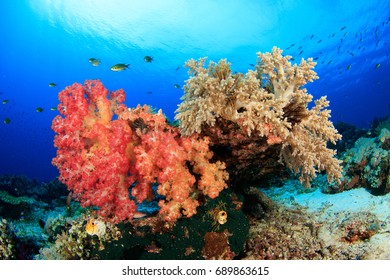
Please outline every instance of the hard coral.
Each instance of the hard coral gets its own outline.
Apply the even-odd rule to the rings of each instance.
[[[233,73],[225,59],[217,63],[211,62],[205,67],[205,57],[198,61],[191,59],[186,64],[191,76],[184,85],[185,94],[177,112],[176,119],[180,121],[181,132],[188,136],[198,132],[201,136],[208,136],[215,155],[225,161],[230,171],[240,179],[255,180],[271,172],[280,171],[283,164],[295,173],[300,173],[300,180],[307,185],[317,172],[327,170],[329,180],[339,180],[341,176],[340,161],[334,158],[335,152],[326,146],[328,141],[334,143],[341,138],[330,121],[330,110],[326,109],[330,104],[325,97],[320,98],[311,109],[307,108],[313,97],[302,86],[318,78],[312,69],[315,65],[312,59],[304,60],[298,65],[290,63],[291,56],[282,57],[282,51],[275,47],[271,53],[258,54],[259,61],[254,71],[250,70],[245,74]]]
[[[214,198],[226,187],[227,174],[223,162],[210,163],[212,155],[208,146],[208,139],[200,139],[195,135],[188,137],[181,137],[179,129],[168,125],[161,111],[154,115],[147,106],[129,109],[122,103],[126,97],[122,89],[109,94],[100,81],[85,81],[84,86],[77,83],[59,92],[60,105],[59,110],[63,116],[57,116],[53,121],[52,128],[56,133],[54,144],[58,149],[52,163],[60,169],[60,179],[84,206],[97,206],[101,215],[114,222],[118,222],[132,219],[137,210],[136,202],[130,198],[129,189],[137,202],[153,198],[152,183],[158,183],[158,193],[166,197],[159,202],[161,215],[168,221],[173,222],[183,215],[189,217],[195,213],[200,194]],[[114,113],[118,116],[115,120]]]
[[[381,141],[382,132],[377,138],[370,138],[362,137],[357,140],[353,148],[349,149],[342,154],[341,158],[344,164],[344,173],[340,184],[334,184],[324,188],[324,192],[335,193],[359,187],[363,187],[371,191],[372,194],[379,195],[383,195],[390,192],[390,152],[383,147],[385,140]],[[383,132],[388,129],[382,129]]]
[[[0,219],[0,260],[1,260],[16,259],[15,242],[12,232],[6,219]]]

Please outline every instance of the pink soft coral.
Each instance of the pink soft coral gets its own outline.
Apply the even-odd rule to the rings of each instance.
[[[220,191],[227,187],[226,182],[228,176],[221,162],[209,163],[213,153],[209,151],[207,139],[198,139],[196,135],[189,137],[182,137],[178,129],[168,125],[161,111],[154,115],[146,105],[129,110],[123,103],[125,95],[122,89],[111,93],[107,99],[108,92],[99,80],[85,82],[84,86],[76,84],[66,88],[59,93],[60,104],[59,111],[65,117],[57,116],[53,121],[52,128],[56,133],[54,144],[58,149],[53,164],[59,168],[61,181],[66,184],[83,206],[97,206],[101,215],[114,222],[118,222],[132,219],[137,210],[136,202],[131,199],[129,192],[139,202],[153,198],[152,183],[158,183],[158,193],[166,198],[158,203],[161,207],[160,214],[168,221],[173,222],[183,215],[189,217],[195,214],[199,195],[203,194],[213,198],[217,197]],[[114,113],[118,115],[117,119],[113,120]]]

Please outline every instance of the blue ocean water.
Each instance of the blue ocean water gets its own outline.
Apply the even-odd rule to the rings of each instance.
[[[215,61],[226,57],[235,71],[246,72],[256,61],[256,52],[270,52],[273,46],[278,46],[298,61],[302,58],[314,57],[318,64],[315,69],[321,79],[307,86],[308,91],[316,98],[326,94],[331,103],[332,117],[333,122],[342,121],[361,127],[368,127],[373,119],[388,115],[390,111],[390,62],[390,3],[386,1],[330,1],[287,0],[277,1],[266,0],[262,1],[205,1],[149,1],[103,0],[99,1],[67,0],[5,0],[0,2],[0,121],[0,175],[7,174],[23,175],[40,180],[51,180],[59,174],[50,163],[55,154],[51,121],[59,113],[49,109],[58,105],[57,93],[68,85],[88,79],[100,79],[109,90],[123,88],[127,95],[126,103],[130,108],[140,104],[148,104],[161,109],[171,120],[184,92],[181,88],[188,77],[187,72],[183,65],[186,60],[206,56]],[[112,72],[109,67],[118,63],[130,64],[130,69],[120,72]],[[87,61],[92,57],[100,59],[102,63],[95,68]],[[143,60],[146,55],[153,57],[153,62],[147,63]],[[49,83],[56,83],[56,87],[49,87]],[[42,112],[35,111],[39,107],[43,108]]]

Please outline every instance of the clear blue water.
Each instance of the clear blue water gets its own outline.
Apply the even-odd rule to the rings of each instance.
[[[149,1],[103,0],[99,1],[75,0],[2,0],[0,4],[0,100],[10,100],[7,104],[0,103],[0,174],[23,174],[39,180],[49,180],[57,176],[57,171],[50,163],[55,154],[51,121],[58,112],[49,109],[58,105],[57,93],[69,84],[99,78],[109,90],[123,88],[127,94],[127,105],[133,107],[139,104],[148,104],[161,109],[171,119],[183,93],[182,89],[175,88],[174,83],[182,86],[188,77],[183,64],[188,59],[206,56],[215,61],[225,57],[231,62],[234,70],[244,72],[256,62],[256,51],[267,52],[274,46],[278,46],[298,61],[303,57],[318,57],[316,69],[320,79],[309,85],[307,90],[317,98],[326,94],[331,102],[332,120],[348,122],[360,127],[367,127],[372,119],[390,114],[390,62],[390,1],[315,1],[311,0],[219,1]],[[120,72],[111,72],[110,67],[117,63],[131,63],[131,69]],[[101,65],[94,67],[87,60],[92,57],[101,59]],[[146,63],[143,59],[145,55],[153,56],[153,63]],[[45,110],[40,113],[35,112],[38,106]],[[57,87],[48,87],[50,82],[56,83]],[[8,124],[3,123],[6,118],[12,121]]]

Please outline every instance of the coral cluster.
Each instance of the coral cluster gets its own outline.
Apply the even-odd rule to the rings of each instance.
[[[99,214],[114,222],[118,222],[132,219],[137,211],[137,204],[154,196],[152,184],[158,183],[157,193],[165,197],[159,201],[160,214],[165,220],[173,222],[183,215],[189,217],[195,214],[199,199],[203,196],[214,198],[227,186],[228,175],[222,162],[209,162],[213,155],[209,149],[207,137],[200,139],[196,135],[181,137],[179,129],[168,125],[161,111],[155,114],[146,106],[129,109],[124,105],[125,94],[122,89],[109,94],[100,81],[86,81],[84,85],[75,83],[59,93],[60,103],[57,110],[64,116],[58,116],[53,120],[52,127],[56,133],[54,143],[58,150],[52,163],[59,168],[61,182],[65,184],[82,206],[98,206]]]
[[[58,109],[62,116],[58,116],[53,120],[52,127],[56,134],[53,142],[58,152],[52,163],[60,169],[60,181],[66,185],[83,207],[96,205],[100,215],[112,222],[129,221],[136,215],[140,203],[154,199],[158,200],[159,214],[165,221],[175,223],[181,216],[190,217],[196,214],[197,207],[204,202],[204,198],[216,198],[223,189],[227,188],[227,181],[233,185],[240,183],[247,186],[266,175],[288,169],[300,175],[300,180],[307,185],[318,172],[327,171],[329,182],[341,178],[341,168],[338,160],[334,158],[335,151],[326,147],[328,142],[334,143],[341,137],[329,119],[328,101],[322,96],[309,110],[308,105],[313,99],[302,86],[318,77],[312,69],[315,64],[311,59],[301,61],[299,65],[290,63],[291,56],[282,56],[281,49],[273,48],[272,53],[258,54],[259,61],[256,67],[245,74],[233,73],[226,59],[216,63],[212,62],[205,68],[205,59],[187,61],[191,78],[186,82],[184,100],[178,109],[176,118],[181,123],[179,128],[169,125],[161,111],[155,113],[146,105],[131,109],[124,106],[125,94],[123,90],[109,92],[100,81],[86,81],[84,85],[76,83],[60,92]],[[151,187],[158,184],[157,189]]]
[[[15,259],[15,242],[8,224],[6,219],[1,219],[0,222],[0,260]]]
[[[180,127],[184,135],[196,133],[210,138],[210,144],[217,157],[225,161],[231,173],[245,180],[253,181],[271,172],[281,170],[283,164],[295,173],[300,173],[300,180],[307,185],[318,172],[325,170],[330,181],[334,179],[339,180],[341,176],[340,162],[334,158],[335,151],[327,148],[327,141],[334,143],[341,138],[329,119],[331,110],[326,109],[329,104],[325,96],[316,101],[312,108],[308,110],[308,104],[312,101],[312,97],[303,86],[317,78],[316,74],[312,69],[316,64],[309,58],[306,62],[303,58],[299,65],[290,63],[291,56],[282,56],[282,51],[275,47],[271,53],[258,53],[259,61],[254,70],[250,70],[245,74],[233,72],[226,60],[221,60],[217,63],[210,62],[206,69],[204,57],[198,61],[191,59],[186,64],[191,76],[184,85],[185,94],[177,112],[176,119],[180,121]]]
[[[249,227],[248,221],[242,207],[243,197],[232,192],[232,188],[229,189],[222,191],[218,197],[214,199],[208,199],[198,207],[197,214],[188,219],[179,219],[174,225],[163,220],[160,216],[155,215],[140,219],[134,219],[128,223],[123,223],[119,225],[124,235],[118,240],[104,243],[105,249],[98,252],[101,259],[193,259],[229,259],[239,256],[244,248],[245,241],[247,240]],[[213,213],[219,213],[224,210],[226,219],[221,222]]]
[[[312,220],[310,216],[298,209],[275,208],[272,212],[266,214],[263,220],[251,220],[250,234],[246,246],[246,254],[245,259],[269,260],[292,259],[298,259],[302,260],[313,259],[324,259],[327,254],[327,250],[318,237],[318,231],[319,225]]]
[[[265,218],[261,220],[252,219],[249,236],[247,241],[244,259],[259,260],[290,260],[294,259],[305,260],[325,260],[378,259],[387,259],[389,255],[388,246],[383,244],[384,240],[389,240],[384,236],[389,233],[386,221],[380,220],[375,214],[368,212],[341,211],[337,212],[330,211],[324,215],[326,208],[311,214],[307,208],[296,205],[292,207],[281,206],[266,214]],[[383,239],[371,240],[382,235]]]
[[[372,138],[362,137],[357,140],[352,148],[347,150],[342,156],[344,173],[340,184],[332,184],[324,188],[324,192],[333,193],[360,187],[364,187],[370,190],[373,194],[382,195],[390,192],[390,148],[388,144],[390,141],[390,133],[388,129],[383,128],[377,137]]]
[[[107,222],[103,222],[87,215],[85,215],[73,220],[66,221],[59,217],[57,221],[52,220],[52,224],[57,222],[62,223],[60,232],[55,236],[51,236],[56,239],[46,247],[41,249],[39,253],[36,257],[36,259],[56,260],[69,260],[92,259],[97,259],[98,255],[97,252],[104,249],[103,242],[112,242],[118,239],[122,234],[118,228],[114,224]],[[89,228],[91,221],[99,224],[99,230],[93,231],[91,232]],[[104,230],[100,229],[104,226]]]

